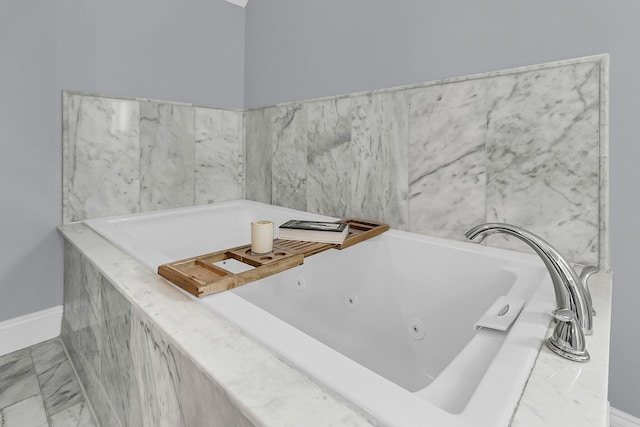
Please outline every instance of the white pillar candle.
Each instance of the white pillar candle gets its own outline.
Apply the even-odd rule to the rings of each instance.
[[[251,223],[251,252],[257,254],[262,254],[271,252],[273,247],[273,239],[274,233],[273,222],[269,221],[257,221]]]

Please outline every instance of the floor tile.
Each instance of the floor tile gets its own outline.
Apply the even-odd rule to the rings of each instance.
[[[83,401],[74,405],[51,416],[51,422],[50,427],[97,427],[87,403]]]
[[[69,361],[65,360],[51,367],[38,376],[43,395],[46,410],[50,414],[55,414],[84,400],[84,398],[77,379]]]
[[[41,393],[33,367],[33,363],[27,349],[26,353],[21,351],[4,356],[2,362],[4,362],[0,367],[0,408],[4,408],[8,406],[21,401],[26,398]]]
[[[35,395],[0,410],[0,427],[47,427],[48,424],[41,395]]]
[[[33,361],[36,374],[40,374],[63,361],[67,358],[62,345],[60,338],[55,338],[30,347],[31,355]]]
[[[1,356],[0,357],[0,376],[2,376],[1,371],[2,367],[7,364],[11,362],[21,359],[30,357],[28,348],[20,350]]]

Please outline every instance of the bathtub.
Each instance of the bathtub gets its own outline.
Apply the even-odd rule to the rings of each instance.
[[[194,299],[241,329],[283,360],[346,401],[377,424],[392,426],[450,425],[455,426],[495,426],[508,425],[547,332],[554,303],[553,289],[544,265],[536,256],[467,243],[434,238],[391,229],[382,235],[341,251],[331,250],[306,258],[303,265],[230,291]],[[87,220],[89,227],[155,271],[160,264],[244,244],[250,242],[250,221],[267,219],[278,225],[290,219],[335,220],[329,217],[247,201],[233,201],[203,206]],[[486,328],[475,329],[474,324],[500,296],[519,297],[526,301],[518,319],[504,332]],[[238,266],[230,263],[225,267],[233,271]]]

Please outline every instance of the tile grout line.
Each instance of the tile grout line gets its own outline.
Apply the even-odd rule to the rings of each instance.
[[[39,394],[42,404],[48,426],[51,426],[51,422],[49,412],[46,405],[44,401],[44,395],[38,374],[35,367],[35,363],[33,358],[32,351],[33,346],[30,346],[28,349],[29,358],[31,362],[31,368],[35,377],[36,377],[36,382],[38,386]]]
[[[59,339],[66,357],[72,369],[84,397],[84,401],[89,409],[89,410],[96,425],[100,427],[100,425],[97,418],[92,404],[88,398],[88,396],[84,386],[73,363],[71,362],[71,358],[65,344],[60,335],[56,338]]]

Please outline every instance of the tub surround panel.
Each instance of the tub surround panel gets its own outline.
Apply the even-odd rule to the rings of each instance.
[[[96,405],[107,405],[108,409],[100,408],[96,409],[96,415],[103,425],[116,417],[122,425],[127,425],[129,409],[129,367],[130,363],[129,340],[129,324],[131,305],[101,274],[77,249],[65,242],[65,310],[62,335],[74,365],[92,402]]]
[[[67,317],[63,322],[63,339],[97,415],[102,425],[136,426],[175,425],[189,426],[196,425],[204,419],[212,426],[248,426],[252,424],[238,414],[224,393],[218,388],[188,359],[149,321],[147,316],[133,310],[130,301],[72,245],[66,242],[65,258],[71,260],[67,263],[76,274],[67,277],[66,285],[70,293],[86,296],[77,298],[79,310],[98,312],[100,319],[96,326],[101,332],[96,352],[90,352],[98,361],[88,360],[84,353],[84,345],[87,335],[71,327]],[[99,286],[100,305],[96,306],[81,289],[87,286],[87,277]],[[93,346],[94,341],[90,338],[89,343]],[[96,273],[87,275],[87,270]]]
[[[210,426],[253,426],[245,417],[239,417],[225,394],[217,387],[187,358],[155,327],[143,316],[135,314],[132,320],[132,345],[131,352],[133,360],[132,403],[131,426],[155,426],[160,425],[193,426],[202,424],[204,419]]]
[[[271,125],[274,112],[274,108],[262,108],[264,109],[252,110],[247,111],[245,117],[245,133],[246,165],[245,167],[246,179],[245,197],[249,200],[266,203],[272,203],[272,165],[273,147]]]
[[[116,412],[112,400],[106,397],[104,381],[88,370],[69,336],[74,334],[63,319],[63,338],[75,365],[80,364],[78,372],[102,425],[151,425],[156,416],[143,420],[149,412],[156,410],[163,414],[162,405],[172,406],[176,401],[182,404],[181,413],[176,415],[185,422],[176,425],[194,425],[194,418],[216,420],[210,425],[265,425],[346,426],[364,426],[370,424],[329,393],[311,382],[308,378],[293,370],[250,338],[172,286],[167,286],[164,280],[113,246],[82,224],[70,224],[63,227],[63,235],[73,244],[67,246],[67,255],[81,251],[81,257],[91,259],[104,277],[131,304],[130,367],[131,404],[129,422],[114,422]],[[208,328],[197,328],[196,324],[207,324]],[[193,394],[194,388],[201,391],[199,396]],[[144,364],[155,366],[152,370]],[[158,395],[150,395],[155,389]]]
[[[82,224],[70,224],[61,228],[65,238],[73,244],[67,247],[92,260],[92,264],[123,297],[123,301],[129,301],[133,310],[131,317],[131,425],[142,421],[140,414],[153,410],[154,402],[161,402],[169,407],[183,396],[184,390],[194,387],[205,391],[207,406],[191,401],[181,408],[181,414],[172,413],[179,426],[191,416],[212,420],[229,410],[231,415],[221,425],[262,425],[357,426],[370,424],[330,394],[311,383],[308,378],[287,366],[255,342],[175,288],[113,246]],[[587,345],[594,358],[590,363],[579,365],[559,358],[543,346],[513,419],[513,425],[537,425],[541,419],[545,425],[566,425],[555,421],[569,417],[578,424],[604,425],[606,410],[606,386],[608,327],[611,281],[607,275],[598,275],[592,285],[595,306],[602,315],[595,318],[594,335],[587,338]],[[89,395],[96,406],[95,410],[104,425],[121,425],[115,418],[104,422],[115,413],[103,390],[103,382],[88,373],[73,344],[66,339],[71,333],[65,319],[63,323],[63,337]],[[223,409],[210,409],[216,413],[198,411],[220,404]],[[148,407],[143,406],[142,399],[150,402]],[[156,389],[158,396],[147,395]],[[207,328],[197,327],[207,323]],[[148,381],[144,386],[139,380]],[[206,380],[213,384],[199,383]],[[156,415],[148,415],[152,421]]]
[[[63,223],[113,214],[121,214],[244,198],[243,141],[244,124],[242,111],[200,108],[163,102],[130,100],[63,92]]]
[[[195,192],[194,177],[195,163],[194,109],[190,107],[168,104],[160,104],[153,102],[147,102],[140,105],[141,149],[140,156],[141,188],[141,212],[194,205],[195,200]]]
[[[206,204],[220,201],[233,200],[243,198],[242,165],[243,142],[242,137],[243,117],[238,112],[203,108],[195,108],[195,204]]]
[[[64,194],[66,195],[64,209],[64,222],[80,220],[87,218],[115,214],[139,212],[140,180],[139,162],[140,138],[139,107],[138,102],[90,96],[68,96],[65,121],[67,130],[66,160],[64,164]]]
[[[113,286],[103,275],[101,281],[103,322],[101,324],[101,381],[104,391],[117,417],[123,425],[136,425],[127,422],[130,416],[130,409],[131,393],[130,388],[131,362],[131,323],[132,311],[131,304]]]
[[[61,337],[70,360],[76,372],[95,415],[98,422],[101,426],[123,427],[116,415],[116,411],[112,408],[110,400],[107,396],[98,377],[87,367],[86,363],[76,348],[77,345],[82,345],[75,333],[68,324],[68,322],[63,317]]]
[[[409,151],[409,230],[457,240],[464,240],[464,232],[473,225],[484,222],[486,198],[486,175],[485,152],[487,111],[491,103],[492,85],[481,79],[425,87],[411,90],[409,94],[409,124],[410,128]]]
[[[528,72],[494,78],[508,93],[497,98],[487,117],[487,221],[514,223],[534,232],[553,243],[555,247],[569,259],[584,264],[598,264],[599,196],[599,115],[600,109],[599,86],[600,76],[598,63],[591,62]],[[515,241],[507,242],[497,237],[490,244],[512,249],[522,249],[522,243]]]
[[[71,245],[65,242],[64,289],[64,309],[63,321],[73,333],[69,336],[69,340],[73,342],[78,351],[78,356],[96,378],[101,378],[100,346],[101,342],[102,303],[100,290],[101,284],[101,279],[98,271],[77,251],[72,250]]]

